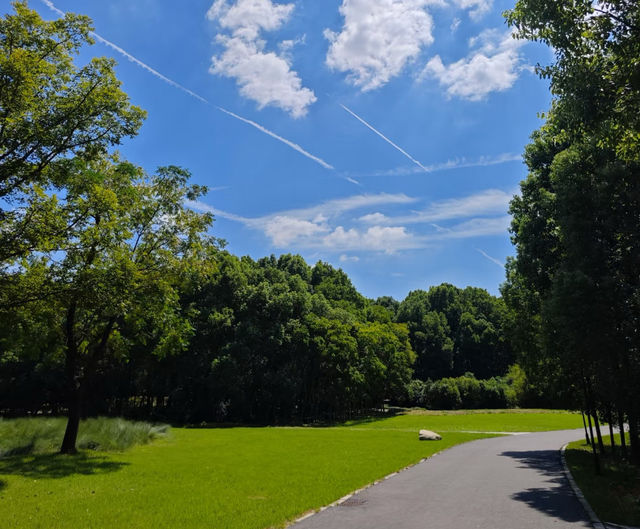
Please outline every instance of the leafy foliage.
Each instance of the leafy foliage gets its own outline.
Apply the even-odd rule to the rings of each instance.
[[[640,377],[640,341],[637,333],[640,311],[640,283],[638,273],[640,258],[640,120],[640,84],[638,74],[640,59],[640,4],[623,0],[596,2],[589,0],[567,3],[543,0],[519,0],[506,17],[520,38],[543,41],[553,47],[556,60],[549,66],[539,68],[539,74],[550,79],[554,99],[544,126],[534,134],[524,156],[530,173],[521,186],[522,194],[511,203],[513,240],[517,248],[517,258],[509,263],[507,283],[502,289],[506,300],[519,316],[512,330],[532,385],[550,390],[575,406],[580,406],[595,419],[599,439],[598,417],[622,423],[628,420],[633,456],[640,461],[640,413],[637,381]]]

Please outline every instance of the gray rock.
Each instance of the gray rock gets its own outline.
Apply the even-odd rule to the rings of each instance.
[[[440,435],[432,431],[428,430],[420,430],[419,433],[419,440],[441,440],[442,438]]]

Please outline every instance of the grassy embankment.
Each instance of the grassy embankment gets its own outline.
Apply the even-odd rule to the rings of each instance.
[[[258,529],[281,526],[303,513],[327,504],[350,492],[445,448],[489,435],[461,431],[537,431],[581,427],[580,415],[560,413],[523,413],[421,414],[411,413],[386,419],[348,423],[342,426],[322,428],[291,427],[285,428],[172,429],[171,437],[119,453],[86,451],[76,456],[60,456],[52,454],[24,455],[0,459],[0,508],[4,527],[61,529],[66,528],[180,528],[210,527],[233,529]],[[443,432],[443,440],[438,442],[418,442],[417,431],[421,427]]]
[[[602,459],[602,476],[596,476],[595,467],[590,447],[584,440],[571,443],[567,446],[566,455],[567,463],[575,480],[593,509],[602,521],[633,526],[640,526],[640,469],[627,461],[611,456],[610,437],[606,436],[603,440],[607,449],[607,456]],[[616,434],[616,444],[620,451],[620,435]]]

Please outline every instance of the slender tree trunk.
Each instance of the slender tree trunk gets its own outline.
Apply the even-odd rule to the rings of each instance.
[[[611,450],[613,455],[617,454],[616,453],[616,446],[613,427],[613,415],[611,407],[609,407],[608,410],[608,423],[610,435],[611,443]]]
[[[626,437],[624,425],[624,412],[619,407],[618,412],[618,424],[620,432],[621,445],[622,457],[627,457]]]
[[[594,439],[591,414],[589,410],[587,416],[588,417],[589,427],[592,441],[591,445],[594,458],[594,463],[597,475],[601,475],[601,469],[600,462],[596,446]]]
[[[597,416],[597,413],[594,409],[593,414],[593,416],[596,429],[597,436],[599,448],[601,454],[605,456],[606,452],[603,441],[599,420]]]
[[[76,302],[72,301],[67,311],[67,315],[65,325],[66,351],[65,366],[68,386],[69,390],[68,397],[68,419],[64,437],[60,450],[62,454],[73,454],[77,453],[76,444],[79,426],[81,409],[81,394],[78,351],[75,339],[75,318],[77,306]]]
[[[582,410],[581,412],[583,423],[585,435],[586,443],[589,445],[591,445],[591,440],[588,433],[587,428],[584,411]]]

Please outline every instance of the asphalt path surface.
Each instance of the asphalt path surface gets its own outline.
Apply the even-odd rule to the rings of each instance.
[[[293,529],[554,529],[591,528],[586,512],[573,493],[563,471],[559,450],[565,443],[579,439],[583,435],[582,429],[528,434],[479,440],[457,446],[358,493],[340,505],[333,506],[293,525]]]

